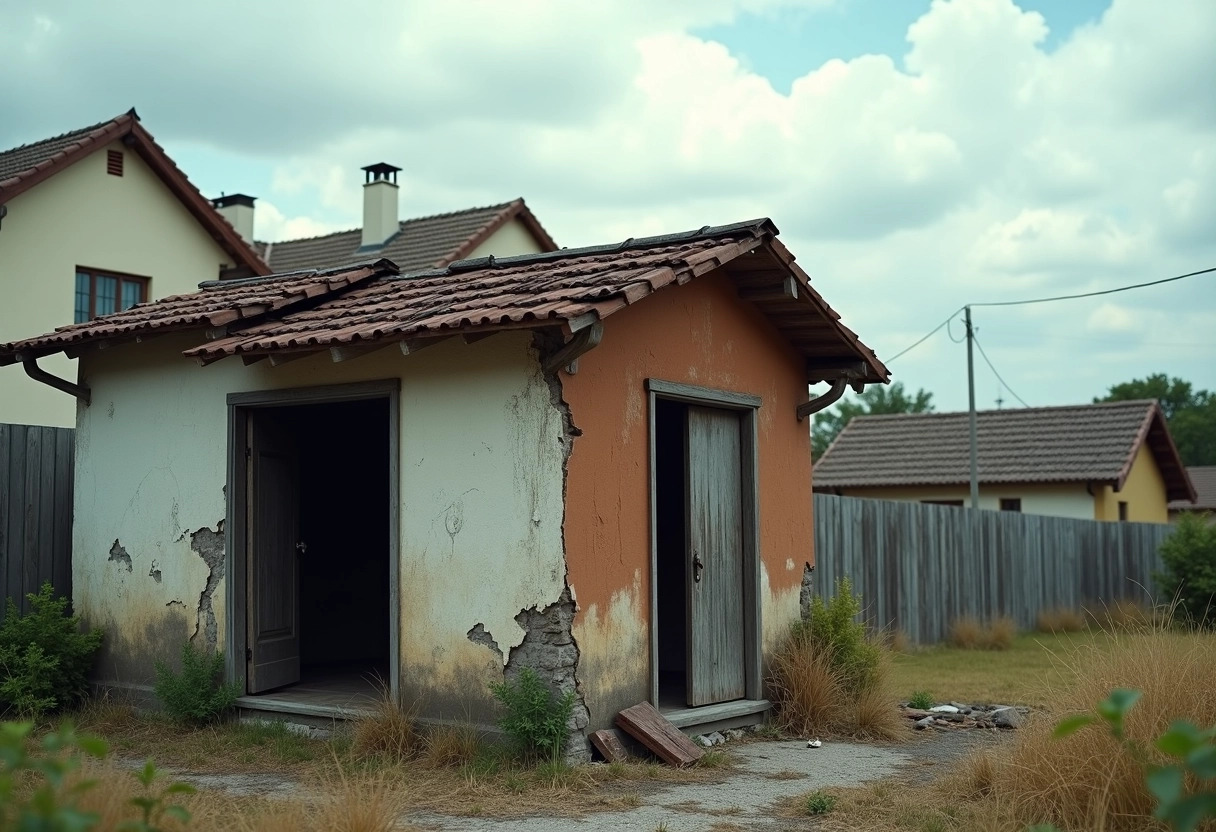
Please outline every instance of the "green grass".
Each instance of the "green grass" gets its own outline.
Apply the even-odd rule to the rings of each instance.
[[[943,701],[952,700],[970,704],[1019,704],[1038,706],[1044,705],[1042,690],[1047,680],[1063,672],[1076,648],[1092,646],[1101,650],[1110,643],[1110,636],[1099,630],[1085,632],[1048,634],[1032,633],[1017,637],[1010,649],[1002,651],[967,650],[941,645],[910,653],[895,655],[893,661],[893,685],[896,690],[909,691],[933,690]]]

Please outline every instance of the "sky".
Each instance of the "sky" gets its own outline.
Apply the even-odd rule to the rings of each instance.
[[[696,0],[581,2],[574,0],[272,0],[169,4],[153,0],[1,0],[0,45],[10,83],[0,85],[0,148],[35,140],[137,109],[144,124],[206,195],[240,192],[258,197],[255,232],[260,239],[286,240],[360,225],[362,166],[380,160],[399,165],[402,218],[502,202],[521,195],[560,245],[574,247],[767,216],[842,320],[885,360],[905,349],[963,305],[1093,291],[1216,267],[1216,3],[1206,0]],[[976,354],[976,395],[979,408],[1086,403],[1119,382],[1161,371],[1216,390],[1216,274],[1103,297],[1039,305],[974,309],[977,338],[996,373]],[[966,357],[959,319],[889,365],[895,381],[931,391],[939,411],[967,406]]]

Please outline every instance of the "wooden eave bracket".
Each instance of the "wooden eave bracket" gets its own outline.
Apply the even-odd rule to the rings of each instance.
[[[798,405],[795,410],[799,422],[803,421],[810,415],[820,411],[830,406],[840,399],[848,385],[848,380],[842,377],[834,380],[830,389],[825,393]]]
[[[555,373],[564,368],[568,374],[574,375],[577,371],[577,362],[578,358],[598,345],[602,338],[604,326],[602,322],[598,321],[581,329],[560,349],[548,358],[543,365],[543,369],[546,374]]]
[[[47,372],[37,365],[37,357],[23,357],[18,355],[26,374],[31,378],[75,397],[87,406],[91,404],[91,390],[86,386],[73,383]]]

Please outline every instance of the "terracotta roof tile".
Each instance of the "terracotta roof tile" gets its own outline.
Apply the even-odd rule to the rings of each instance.
[[[978,471],[980,483],[1099,482],[1121,485],[1137,449],[1147,439],[1165,476],[1170,498],[1186,494],[1189,486],[1156,402],[1146,400],[1071,406],[982,411],[977,414]],[[814,485],[817,490],[893,486],[958,485],[969,483],[969,415],[965,412],[863,416],[853,418],[814,466]]]
[[[465,255],[504,223],[517,216],[533,231],[542,249],[553,250],[556,246],[540,226],[521,198],[507,203],[406,220],[400,223],[399,231],[383,246],[370,253],[361,250],[361,229],[355,229],[316,237],[273,243],[258,243],[259,251],[275,271],[290,271],[302,268],[329,268],[365,261],[371,257],[390,259],[404,274],[442,266]]]
[[[773,322],[807,357],[842,356],[857,360],[865,368],[858,381],[879,382],[889,377],[885,368],[810,287],[799,270],[796,296],[788,295],[789,263],[774,254],[775,227],[767,219],[603,246],[498,259],[491,257],[457,262],[440,269],[405,276],[387,259],[361,267],[248,280],[205,283],[200,292],[143,305],[92,322],[65,327],[49,335],[0,347],[0,364],[36,357],[94,340],[190,326],[228,325],[227,335],[188,350],[184,353],[205,363],[231,356],[253,357],[350,345],[367,345],[469,332],[555,325],[571,332],[669,285],[686,283],[697,275],[722,266],[741,289],[777,285],[787,293],[778,296],[775,311],[762,306],[766,314],[784,315]],[[802,337],[815,347],[799,348]]]
[[[50,162],[60,155],[88,140],[92,134],[100,132],[115,122],[108,120],[90,126],[0,152],[0,188],[35,168]]]

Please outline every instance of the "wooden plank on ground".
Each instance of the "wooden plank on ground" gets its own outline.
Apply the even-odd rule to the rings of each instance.
[[[590,733],[591,744],[597,749],[607,762],[625,762],[629,756],[621,737],[620,732],[616,729],[602,729]]]
[[[702,757],[705,751],[694,743],[647,701],[618,712],[616,723],[626,732],[638,740],[666,763],[678,767],[689,765]]]

